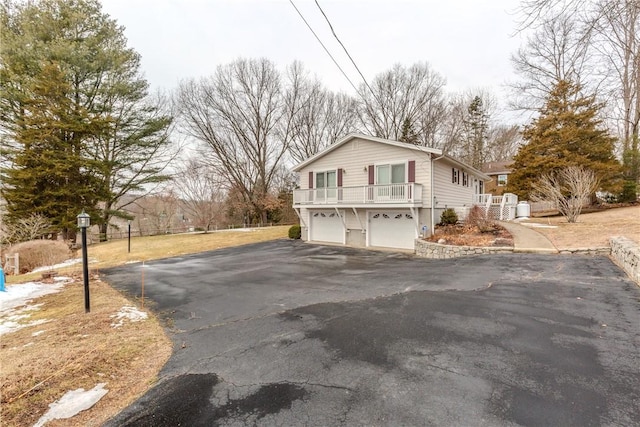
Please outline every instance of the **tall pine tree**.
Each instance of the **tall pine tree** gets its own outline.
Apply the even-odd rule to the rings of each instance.
[[[522,145],[514,158],[513,171],[509,178],[508,190],[523,198],[529,198],[532,184],[541,176],[571,166],[580,166],[594,171],[601,183],[601,188],[609,190],[618,191],[621,168],[614,155],[614,140],[607,131],[600,128],[601,122],[597,117],[600,107],[593,98],[581,95],[580,86],[567,81],[560,81],[550,93],[548,98],[538,117],[523,130],[523,138],[526,143]]]
[[[98,123],[89,119],[84,109],[72,109],[68,95],[70,90],[63,73],[56,63],[43,64],[40,74],[29,82],[29,96],[21,105],[23,113],[16,123],[14,132],[15,144],[5,152],[13,159],[13,166],[5,171],[5,187],[2,193],[7,202],[9,222],[28,217],[32,214],[39,214],[50,219],[54,230],[63,232],[65,238],[72,237],[75,233],[67,234],[74,229],[79,208],[93,208],[100,199],[101,189],[91,163],[86,161],[81,154],[85,148],[86,136],[95,133],[93,127]]]
[[[4,128],[2,178],[5,183],[0,190],[8,202],[9,217],[14,219],[28,211],[34,204],[26,197],[32,176],[44,176],[52,165],[41,162],[30,163],[29,167],[22,167],[20,162],[34,154],[29,152],[35,137],[40,139],[39,143],[53,144],[52,135],[57,135],[56,163],[67,184],[60,186],[60,180],[41,181],[40,198],[51,198],[46,203],[41,199],[40,205],[48,207],[41,212],[63,232],[71,224],[61,211],[72,210],[77,214],[83,207],[105,231],[112,215],[124,215],[118,210],[120,198],[133,191],[144,192],[149,184],[168,179],[161,173],[171,157],[170,142],[167,134],[172,118],[161,112],[161,105],[149,103],[147,97],[147,83],[140,73],[140,56],[128,47],[123,28],[101,10],[98,0],[36,0],[28,3],[9,0],[0,5],[0,52],[2,59],[0,70],[0,119]],[[79,204],[76,194],[92,194]]]
[[[463,141],[463,160],[474,167],[479,169],[485,161],[486,156],[488,133],[488,124],[489,116],[486,111],[481,96],[475,96],[469,105],[464,123],[464,129],[462,137]]]

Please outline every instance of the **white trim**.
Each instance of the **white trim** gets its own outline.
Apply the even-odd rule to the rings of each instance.
[[[448,155],[442,153],[442,150],[426,147],[375,137],[355,133],[348,135],[321,151],[310,157],[306,160],[293,167],[293,171],[298,172],[305,167],[355,138],[388,145],[422,153],[442,156],[460,168],[468,170],[472,174],[485,181],[491,180],[491,177],[480,171]]]
[[[293,167],[293,171],[299,172],[299,171],[313,162],[350,141],[356,138],[398,147],[423,153],[441,155],[442,151],[441,150],[429,147],[418,146],[411,144],[360,134],[356,133],[352,133],[339,140],[325,149],[310,157],[306,160]]]

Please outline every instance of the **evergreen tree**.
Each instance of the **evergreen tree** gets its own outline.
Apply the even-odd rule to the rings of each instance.
[[[85,135],[92,132],[86,112],[82,109],[74,110],[68,97],[69,87],[62,72],[56,63],[43,65],[40,75],[31,81],[29,88],[30,97],[22,103],[23,114],[16,124],[14,135],[16,144],[5,151],[13,160],[12,168],[3,170],[5,177],[5,186],[2,193],[7,202],[9,223],[37,214],[50,218],[54,229],[63,232],[65,238],[74,236],[75,232],[69,235],[69,231],[75,230],[76,218],[79,208],[93,208],[99,199],[101,189],[90,164],[84,160],[81,154],[85,141]]]
[[[420,145],[420,140],[417,134],[414,129],[412,123],[408,117],[403,120],[401,136],[399,140],[402,142],[410,143],[416,145]]]
[[[552,173],[570,166],[580,166],[592,170],[600,181],[603,189],[618,191],[620,172],[620,165],[614,156],[614,139],[604,130],[600,129],[601,122],[596,118],[601,106],[595,102],[594,97],[587,97],[580,94],[580,86],[567,81],[560,81],[551,92],[538,117],[523,130],[523,138],[526,143],[522,145],[514,158],[513,171],[509,178],[508,190],[523,198],[529,198],[532,189],[531,185],[542,175]]]
[[[481,96],[475,96],[467,109],[467,115],[464,123],[463,140],[464,151],[463,160],[474,167],[479,168],[485,162],[487,146],[488,132],[488,121],[489,117],[485,110]]]
[[[146,184],[168,179],[161,174],[170,157],[167,133],[172,118],[160,112],[161,107],[147,102],[147,84],[139,72],[140,56],[128,47],[123,28],[101,11],[98,0],[37,0],[33,2],[6,1],[0,7],[0,27],[2,66],[0,70],[0,119],[4,128],[2,178],[8,184],[1,189],[3,197],[14,201],[8,205],[9,215],[14,218],[30,209],[29,199],[19,193],[28,194],[29,175],[44,175],[48,166],[38,161],[25,168],[18,163],[31,155],[28,142],[37,136],[24,134],[27,129],[59,130],[56,153],[57,162],[75,170],[65,170],[69,191],[56,190],[57,181],[39,183],[52,188],[42,188],[39,195],[58,198],[47,203],[47,210],[42,212],[56,225],[64,228],[68,221],[62,215],[60,206],[66,206],[77,213],[84,207],[105,230],[112,214],[123,215],[117,210],[119,198],[132,191],[144,191]],[[80,206],[71,192],[93,194]],[[57,79],[55,83],[46,84],[48,77]],[[35,103],[39,110],[34,113]]]

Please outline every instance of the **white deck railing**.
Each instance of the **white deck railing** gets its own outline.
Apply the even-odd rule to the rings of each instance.
[[[518,201],[517,195],[510,193],[506,193],[499,196],[494,196],[491,194],[475,194],[473,200],[474,204],[483,206],[490,205],[517,205]]]
[[[349,187],[323,188],[317,189],[298,189],[293,191],[293,199],[294,205],[319,205],[334,204],[355,205],[359,204],[410,203],[417,203],[422,202],[422,185],[413,183],[408,183],[404,184],[372,185]]]
[[[473,203],[484,207],[485,211],[490,218],[501,220],[510,220],[516,218],[516,206],[518,203],[518,199],[517,195],[510,193],[506,193],[500,196],[494,196],[490,194],[475,194]]]

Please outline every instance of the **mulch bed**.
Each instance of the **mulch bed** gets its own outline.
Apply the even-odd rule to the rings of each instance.
[[[498,225],[493,225],[490,231],[480,231],[477,226],[472,226],[458,224],[454,225],[437,226],[435,230],[435,234],[424,240],[442,244],[464,246],[493,247],[513,247],[513,238],[507,230]]]

